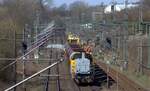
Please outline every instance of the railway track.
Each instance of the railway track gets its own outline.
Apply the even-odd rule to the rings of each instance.
[[[108,77],[106,73],[97,65],[92,66],[94,67],[95,76],[94,74],[94,82],[92,84],[88,84],[78,85],[72,80],[70,73],[69,65],[68,60],[65,60],[65,61],[50,69],[46,71],[42,74],[41,73],[40,79],[38,78],[34,80],[30,81],[30,84],[31,84],[35,83],[35,81],[40,88],[40,91],[101,91],[103,85],[106,85],[107,82],[110,82],[110,77],[109,80],[107,79]],[[50,61],[45,63],[41,62],[40,66],[45,65],[42,67],[46,67],[52,63],[53,63],[59,60],[56,60],[62,58],[63,50],[61,50],[53,48],[48,48],[43,51],[44,55],[44,58],[48,58],[49,60]],[[50,42],[49,40],[48,44],[65,44],[65,32],[58,29],[55,29],[57,30],[53,32],[53,37],[52,35]],[[31,85],[29,85],[28,86],[28,91],[38,91],[36,90],[30,90],[31,87],[32,89]],[[36,89],[36,85],[34,84],[34,85]],[[46,43],[45,45],[47,45]]]
[[[94,76],[94,82],[90,84],[86,84],[78,85],[72,80],[70,73],[70,69],[69,65],[68,60],[65,60],[65,61],[60,64],[59,64],[54,67],[50,69],[49,69],[42,74],[41,73],[40,79],[38,78],[33,81],[33,80],[29,82],[32,84],[36,82],[38,87],[40,87],[40,91],[102,91],[102,86],[110,85],[112,84],[109,84],[113,82],[111,78],[109,77],[108,76],[104,70],[99,67],[99,66],[95,64],[93,67],[95,75]],[[49,49],[44,49],[43,53],[45,53],[43,58],[50,59],[46,61],[48,62],[41,62],[40,66],[41,65],[45,64],[44,65],[43,67],[50,65],[55,62],[59,60],[56,60],[62,58],[63,50],[61,50],[53,48],[47,48]],[[65,32],[60,29],[56,29],[56,31],[54,31],[52,35],[51,40],[49,40],[48,44],[65,44]],[[31,85],[27,85],[30,86],[26,88],[28,88],[28,91],[37,91],[35,90],[30,90]],[[47,45],[46,43],[45,45]],[[36,88],[36,85],[35,86]]]
[[[105,74],[103,70],[102,72],[102,69],[95,65],[94,66],[95,72],[96,72],[95,76],[95,80],[93,84],[88,84],[78,85],[74,82],[72,78],[71,79],[70,71],[69,67],[68,62],[64,62],[66,63],[60,64],[56,67],[56,74],[61,75],[57,77],[56,78],[56,84],[55,82],[57,89],[53,91],[99,91],[103,88],[101,88],[101,83],[106,82],[101,80],[106,80],[106,72]],[[58,31],[56,31],[54,35],[55,37],[55,41],[56,45],[58,43],[63,43],[63,41],[61,37],[61,34],[65,34],[63,32],[61,33]],[[60,52],[54,51],[53,50],[53,55],[55,55],[55,56],[54,60],[55,59],[59,58],[60,54],[61,56]],[[66,79],[66,80],[60,78],[65,78],[60,76],[65,76],[62,74],[67,74],[68,74],[66,78],[66,75],[65,75]],[[102,76],[105,75],[104,77]]]
[[[53,90],[54,91],[61,91],[60,81],[61,81],[59,74],[60,76],[60,70],[59,70],[61,66],[59,65],[58,65],[52,69],[49,69],[47,75],[54,75],[55,74],[58,76],[55,76],[55,80],[51,80],[50,77],[51,76],[47,76],[47,79],[45,87],[45,91]],[[49,41],[49,44],[64,44],[64,39],[65,41],[64,37],[65,37],[64,31],[59,31],[59,29],[55,29],[55,32],[54,30],[53,35],[51,41]],[[49,65],[55,61],[57,61],[57,59],[62,58],[61,57],[62,53],[62,50],[61,50],[50,48],[48,53],[50,54],[46,54],[51,56],[49,56],[50,58],[51,59],[56,59],[56,60],[50,60],[48,65]],[[50,81],[53,81],[53,83],[50,83]]]
[[[28,75],[29,78],[32,74],[33,74],[40,70],[45,68],[46,67],[47,67],[60,60],[61,58],[62,60],[62,56],[63,50],[55,48],[47,48],[47,45],[52,44],[65,44],[65,33],[62,28],[62,32],[60,29],[55,29],[57,30],[53,30],[52,35],[49,39],[50,40],[39,48],[39,53],[41,53],[42,54],[38,56],[41,58],[46,59],[46,62],[42,62],[45,60],[39,60],[37,63],[37,59],[33,64],[30,65],[28,69],[30,69],[31,70],[27,71]],[[65,77],[64,71],[60,70],[60,68],[64,68],[62,64],[62,63],[59,65],[57,65],[53,67],[52,68],[45,71],[38,76],[33,79],[29,80],[25,87],[26,89],[26,91],[38,91],[36,90],[41,91],[62,91],[61,88],[61,82],[65,80],[69,80],[67,79],[62,77],[61,74]],[[23,90],[22,90],[22,86],[19,86],[17,90],[18,91],[25,91]],[[18,76],[21,76],[23,74],[22,71],[22,70],[17,71],[19,72]],[[36,67],[34,67],[34,69],[33,70],[31,66],[35,66],[36,65]],[[32,73],[29,71],[32,70],[30,71],[34,71],[36,72]]]
[[[97,66],[95,66],[96,71],[97,71],[96,75],[97,79],[96,77],[94,85],[93,84],[80,86],[81,85],[77,85],[72,79],[70,73],[68,61],[67,60],[61,64],[58,65],[52,69],[50,71],[47,75],[52,75],[54,74],[59,75],[54,78],[56,79],[51,79],[48,77],[45,77],[48,79],[49,78],[49,82],[47,79],[47,83],[50,85],[47,85],[48,89],[49,90],[44,90],[47,91],[51,90],[54,91],[100,91],[101,87],[101,85],[100,85],[102,81],[100,80],[105,79],[105,77],[103,78],[99,78],[99,76],[101,76],[105,73],[101,73],[101,74],[99,73],[103,71]],[[57,31],[56,30],[52,39],[54,39],[49,42],[50,43],[54,44],[52,43],[58,44],[56,43],[61,43],[63,44],[65,39],[62,39],[66,37],[64,36],[60,36],[63,34],[65,35],[64,32]],[[47,55],[50,55],[51,60],[52,59],[56,59],[60,58],[61,54],[61,51],[59,50],[54,49],[50,49]],[[55,62],[55,60],[51,61],[48,65],[51,63]]]
[[[121,91],[149,91],[145,89],[138,84],[133,81],[124,75],[110,67],[109,68],[109,72],[106,71],[108,70],[108,66],[106,64],[99,61],[95,63],[97,63],[101,68],[103,68],[104,71],[108,73],[107,74],[114,79],[117,83],[119,87],[120,90],[121,88]]]
[[[109,84],[112,80],[111,78],[107,76],[107,74],[97,65],[95,65],[93,66],[95,74],[94,77],[94,82],[90,84],[86,84],[78,85],[75,83],[71,77],[70,72],[68,61],[66,60],[65,62],[58,65],[53,69],[50,70],[54,70],[50,73],[53,74],[55,74],[60,75],[56,77],[55,82],[53,79],[54,83],[51,82],[50,85],[51,86],[50,90],[55,91],[100,91],[102,90],[102,86],[105,85],[106,85],[107,81]],[[54,41],[53,39],[52,43],[56,43],[56,44],[58,43],[65,44],[65,41],[63,40],[67,40],[64,38],[66,37],[61,35],[65,35],[65,32],[60,32],[61,29],[57,29],[55,32],[54,37],[53,35]],[[61,55],[61,51],[53,50],[52,55],[52,59],[58,59]],[[52,90],[52,86],[56,88],[55,89],[53,88]],[[64,77],[64,74],[68,74],[66,75]],[[107,77],[108,78],[110,79],[108,81]],[[50,81],[52,81],[51,79]]]
[[[70,91],[104,91],[102,90],[104,86],[105,87],[108,87],[106,86],[107,84],[107,75],[98,65],[94,65],[94,66],[96,73],[95,78],[94,76],[95,79],[93,83],[89,84],[83,84],[77,85],[72,79],[72,84],[71,82],[72,86],[72,90]],[[110,87],[112,84],[111,84],[110,86],[110,81],[112,83],[112,79],[110,77],[108,82]]]

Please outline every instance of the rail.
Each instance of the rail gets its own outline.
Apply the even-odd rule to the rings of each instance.
[[[119,81],[120,82],[119,85],[121,88],[124,88],[124,90],[129,91],[148,91],[148,90],[144,88],[130,79],[128,78],[124,75],[110,67],[107,66],[109,65],[106,65],[106,64],[99,61],[97,62],[96,62],[104,71],[108,73],[109,76],[113,78],[113,81],[114,79],[117,83]],[[108,68],[109,68],[109,72],[107,72]],[[117,73],[117,77],[115,76]]]
[[[9,91],[22,84],[36,76],[43,72],[47,70],[60,63],[65,60],[61,59],[59,60],[61,61],[56,62],[45,68],[36,73],[29,77],[14,85],[3,91]]]

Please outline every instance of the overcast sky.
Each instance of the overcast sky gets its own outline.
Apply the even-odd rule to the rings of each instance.
[[[55,6],[59,6],[65,3],[68,5],[71,3],[73,3],[75,1],[82,1],[86,2],[90,5],[98,5],[102,3],[103,1],[105,5],[106,4],[109,4],[113,1],[111,0],[53,0],[53,5]],[[116,0],[117,2],[122,3],[125,1],[123,0]],[[129,2],[134,2],[138,0],[136,0],[129,0]]]
[[[2,1],[4,0],[0,0],[0,3],[4,2]]]

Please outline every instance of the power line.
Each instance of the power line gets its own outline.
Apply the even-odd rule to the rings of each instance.
[[[37,76],[41,73],[47,70],[48,69],[49,69],[58,64],[62,62],[63,61],[65,60],[61,59],[59,60],[61,61],[56,62],[49,66],[43,69],[29,77],[14,85],[3,91],[9,91],[18,86],[22,84],[36,76]]]
[[[18,58],[13,62],[9,64],[1,69],[0,70],[1,71],[2,71],[14,64],[19,60],[23,59],[24,57],[28,55],[33,51],[38,48],[50,39],[47,39],[50,37],[50,33],[46,34],[46,35],[42,37],[43,38],[35,43],[36,45],[35,47],[34,45],[32,46],[28,49],[29,51],[22,56]],[[51,28],[49,31],[52,30]],[[30,50],[30,48],[31,48],[31,49]]]

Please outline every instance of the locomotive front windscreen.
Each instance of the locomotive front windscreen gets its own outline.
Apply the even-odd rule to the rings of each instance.
[[[71,44],[77,44],[77,40],[71,40]]]
[[[82,58],[82,53],[75,53],[71,58],[72,60],[80,58]]]

